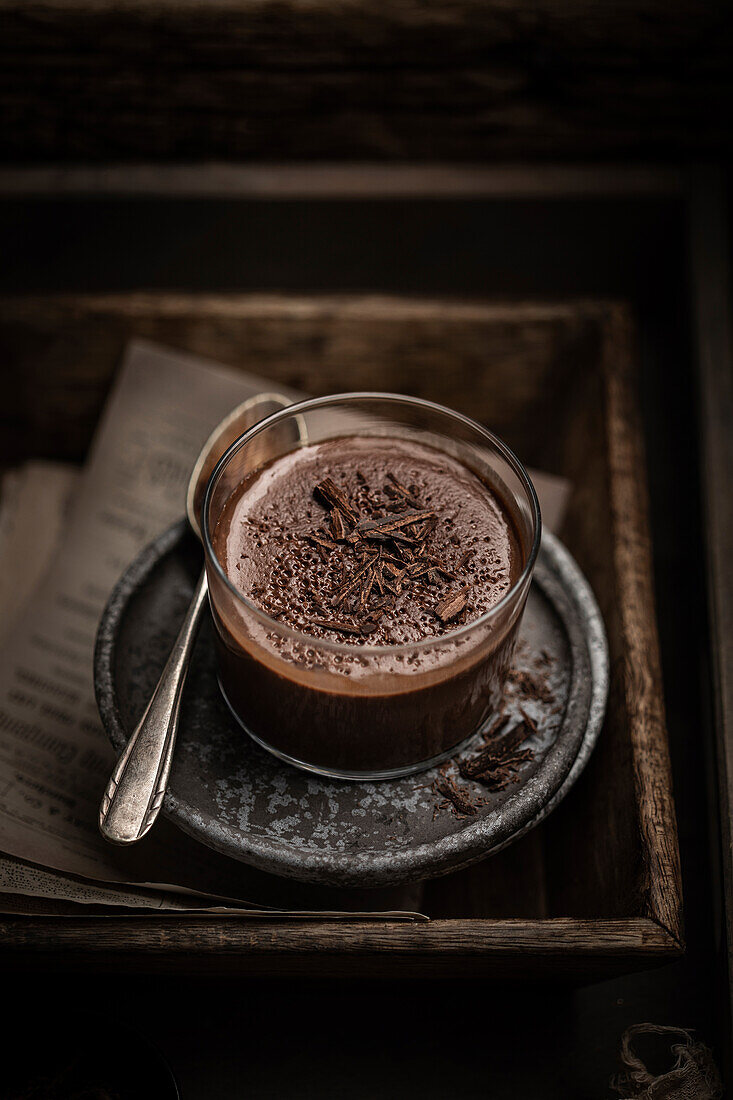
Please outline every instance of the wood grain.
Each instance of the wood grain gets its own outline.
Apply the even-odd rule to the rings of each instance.
[[[72,971],[84,964],[109,971],[134,969],[258,975],[277,974],[328,977],[508,977],[533,980],[547,975],[570,982],[659,965],[680,953],[680,946],[656,922],[641,918],[626,921],[528,920],[443,920],[414,926],[324,922],[262,922],[181,918],[156,918],[18,919],[0,922],[0,957],[6,966],[21,956],[24,968],[53,966],[53,970]]]
[[[541,825],[506,849],[491,857],[490,863],[478,863],[425,884],[421,901],[421,911],[441,920],[470,918],[474,920],[516,918],[546,918],[550,916],[547,900],[546,867],[543,848],[545,830]]]
[[[532,462],[538,450],[536,432],[545,422],[546,394],[564,389],[577,361],[587,361],[589,348],[597,341],[597,310],[593,305],[509,306],[359,296],[299,298],[270,295],[193,295],[163,293],[0,298],[0,384],[4,399],[0,415],[0,461],[35,456],[80,460],[84,455],[125,344],[131,337],[144,338],[252,371],[279,384],[316,395],[358,389],[382,389],[429,397],[471,414],[477,409]]]
[[[552,870],[548,877],[555,890],[553,905],[583,917],[612,913],[617,916],[644,913],[660,923],[675,939],[682,940],[681,878],[665,723],[660,659],[654,607],[644,450],[635,392],[633,325],[625,308],[612,307],[600,322],[600,370],[579,380],[569,411],[562,443],[563,467],[575,485],[563,534],[593,586],[605,619],[611,658],[611,690],[603,734],[588,767],[588,783],[579,783],[553,821],[557,841],[548,855]],[[572,872],[561,877],[558,861],[572,857]],[[577,820],[584,820],[585,843],[577,847]],[[606,859],[607,849],[626,852],[625,860]],[[598,432],[604,441],[600,447],[590,447],[590,439]]]
[[[522,199],[625,197],[681,198],[685,193],[685,171],[675,165],[547,165],[539,166],[438,163],[313,162],[267,163],[205,163],[195,164],[80,164],[0,167],[0,194],[3,198],[107,196],[182,198],[236,198],[244,200],[365,199],[369,200],[450,198],[477,199],[499,198]]]
[[[228,0],[123,0],[1,0],[0,77],[4,117],[1,157],[8,162],[251,159],[442,159],[484,161],[500,159],[626,157],[649,159],[682,154],[717,155],[732,149],[727,109],[733,76],[729,61],[733,39],[730,11],[714,0],[638,0],[634,3],[600,4],[591,0],[445,0],[428,6],[415,0],[308,0],[253,0],[245,5]]]
[[[132,295],[0,298],[0,382],[4,395],[0,460],[9,462],[32,453],[82,457],[124,345],[131,337],[144,337],[254,371],[278,383],[313,393],[362,388],[403,391],[447,403],[483,420],[506,438],[530,464],[571,478],[573,488],[564,538],[592,584],[604,615],[612,663],[612,690],[603,734],[583,777],[540,830],[488,862],[427,885],[424,909],[437,919],[425,927],[275,924],[200,919],[8,920],[0,923],[1,943],[39,960],[58,946],[67,965],[87,948],[102,968],[145,950],[144,965],[164,967],[176,956],[191,970],[230,955],[249,973],[472,973],[531,976],[550,972],[576,980],[645,966],[682,951],[680,874],[652,592],[643,442],[636,408],[633,324],[625,308],[602,302],[500,304],[372,297]]]
[[[603,367],[607,413],[607,443],[609,459],[609,493],[618,616],[622,645],[618,675],[623,678],[624,720],[629,731],[637,817],[643,864],[643,912],[661,924],[675,939],[682,940],[681,874],[668,745],[666,735],[660,652],[656,626],[643,439],[632,383],[633,332],[627,313],[616,309],[606,318]]]

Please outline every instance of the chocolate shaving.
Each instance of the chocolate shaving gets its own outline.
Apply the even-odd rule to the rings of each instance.
[[[456,569],[459,570],[465,566],[469,560],[476,552],[474,548],[468,550],[461,556],[456,565]]]
[[[329,550],[334,550],[338,549],[337,543],[329,539],[317,534],[306,534],[305,538],[319,547]]]
[[[342,621],[324,618],[325,619],[312,619],[311,622],[312,625],[344,633],[348,633],[357,635],[361,633],[361,626],[347,623]]]
[[[323,619],[328,619],[330,618],[328,610],[323,605],[316,596],[311,593],[309,593],[314,608],[317,614]]]
[[[448,580],[455,580],[455,574],[436,559],[432,557],[425,557],[425,555],[421,555],[426,564],[434,568],[434,570]]]
[[[433,517],[428,519],[416,537],[422,542],[437,528],[438,522],[437,516],[433,515]]]
[[[337,591],[331,599],[332,606],[337,606],[358,586],[361,579],[372,567],[372,562],[370,558],[366,563],[359,568],[355,573],[351,574],[349,578]]]
[[[352,506],[343,492],[335,484],[331,478],[326,478],[315,487],[314,493],[322,498],[329,505],[340,510],[345,518],[353,525],[357,525],[359,518],[358,513]]]
[[[462,760],[458,767],[463,779],[477,779],[485,772],[504,762],[532,735],[532,731],[525,724],[521,722],[502,737],[501,741],[488,745],[467,760]]]
[[[533,676],[530,672],[520,669],[512,669],[508,675],[509,682],[517,688],[518,692],[526,699],[536,700],[551,705],[555,703],[555,696],[547,682],[546,676]]]
[[[385,550],[383,546],[380,547],[381,558],[383,562],[402,568],[404,564],[403,560],[395,554],[394,554],[389,551]]]
[[[413,578],[417,578],[431,571],[432,567],[430,563],[426,563],[419,560],[408,566],[406,571],[408,575]]]
[[[524,709],[520,707],[519,710],[522,718],[532,734],[538,734],[538,727],[536,721],[529,715],[528,715]]]
[[[467,593],[468,589],[465,588],[450,594],[435,606],[435,613],[444,623],[449,621],[457,616],[464,608],[467,602]]]
[[[477,808],[471,800],[467,792],[457,786],[454,780],[446,775],[441,775],[435,780],[433,785],[436,792],[443,795],[459,813],[468,816],[474,816],[477,812]]]
[[[403,513],[388,513],[383,517],[376,519],[363,519],[357,523],[357,530],[366,537],[371,539],[379,537],[393,536],[399,534],[405,529],[424,520],[435,517],[435,512],[428,510],[417,510],[411,509]],[[408,531],[409,538],[416,539],[416,534]]]
[[[344,539],[348,533],[344,519],[343,514],[339,508],[332,509],[330,520],[330,527],[333,538],[339,541]]]
[[[400,556],[403,563],[408,564],[414,560],[414,553],[408,546],[400,544],[395,546],[395,550]]]
[[[384,586],[388,591],[392,593],[396,596],[399,596],[402,592],[402,587],[400,583],[384,578]]]
[[[509,767],[515,770],[517,765],[533,757],[531,750],[516,751],[534,732],[526,722],[522,721],[497,742],[492,742],[473,756],[459,763],[460,774],[465,778],[479,780],[486,776],[492,779],[495,771]]]
[[[360,634],[365,635],[373,633],[378,629],[379,623],[384,613],[384,609],[380,608],[374,608],[360,621]]]
[[[475,781],[490,790],[497,792],[504,790],[511,783],[520,782],[518,773],[522,763],[533,758],[533,753],[529,750],[523,750],[517,757],[499,764],[476,777]]]
[[[511,720],[509,714],[499,716],[483,735],[484,747],[467,758],[454,761],[452,766],[457,767],[458,773],[463,779],[494,793],[503,791],[512,784],[520,783],[522,768],[535,759],[535,752],[524,743],[539,733],[538,722],[521,706],[519,710],[520,720],[504,733]],[[451,805],[454,813],[467,813],[466,806],[473,799],[473,806],[490,804],[476,799],[470,788],[459,788],[444,770],[440,779],[433,784],[433,789],[444,796],[445,801],[437,806],[436,813],[447,805]],[[537,689],[533,697],[539,702],[547,702],[544,683],[522,670],[513,670],[509,675],[531,698],[533,689]],[[461,810],[456,810],[456,802],[452,796],[457,791],[461,801]]]
[[[367,602],[371,593],[374,584],[376,568],[374,565],[371,571],[366,576],[364,587],[360,600],[360,607]]]
[[[331,539],[321,532],[306,536],[325,560],[341,565],[338,587],[327,600],[331,607],[340,608],[359,619],[357,626],[332,618],[319,604],[313,603],[320,617],[313,625],[351,633],[373,633],[383,613],[374,614],[375,608],[388,606],[392,611],[406,584],[415,584],[419,591],[456,579],[453,568],[428,553],[428,540],[440,522],[437,513],[419,502],[414,486],[406,487],[390,472],[383,492],[393,501],[386,511],[378,496],[371,495],[365,478],[360,470],[357,474],[357,506],[329,476],[314,487],[314,496],[329,508],[328,529]],[[466,620],[468,613],[468,586],[450,593],[435,606],[435,613],[443,623]],[[357,567],[349,573],[349,558]],[[455,546],[457,536],[450,536]]]
[[[415,508],[421,508],[420,502],[417,499],[405,486],[400,483],[394,474],[390,472],[387,476],[392,485],[386,487],[387,491],[391,491],[396,495],[400,497],[408,504]]]

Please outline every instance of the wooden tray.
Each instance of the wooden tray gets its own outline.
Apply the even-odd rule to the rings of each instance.
[[[624,306],[595,302],[517,305],[372,298],[185,297],[166,294],[0,300],[0,362],[7,404],[0,459],[8,463],[30,455],[79,459],[83,454],[126,339],[139,335],[236,365],[315,395],[350,388],[388,389],[428,397],[466,411],[496,429],[530,465],[569,477],[575,487],[562,536],[596,591],[608,632],[612,672],[607,720],[595,753],[574,791],[548,821],[513,847],[484,863],[425,885],[420,907],[434,919],[427,925],[397,926],[319,921],[303,924],[160,916],[3,919],[0,932],[5,960],[56,966],[152,967],[259,974],[501,975],[534,978],[549,974],[580,981],[660,963],[683,951],[679,860],[670,777],[652,588],[643,446],[634,391],[633,328]]]

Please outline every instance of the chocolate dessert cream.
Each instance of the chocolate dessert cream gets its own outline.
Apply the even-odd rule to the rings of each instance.
[[[351,776],[390,774],[442,756],[479,729],[498,707],[525,600],[502,613],[505,600],[523,572],[527,557],[510,504],[468,467],[446,453],[414,441],[388,437],[350,436],[300,447],[255,471],[235,488],[224,505],[212,530],[212,549],[231,587],[227,592],[216,574],[210,576],[222,691],[235,715],[256,739],[287,759],[320,770]]]

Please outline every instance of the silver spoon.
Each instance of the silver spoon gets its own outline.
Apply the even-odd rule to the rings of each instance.
[[[181,699],[196,636],[208,590],[205,568],[201,574],[184,620],[154,692],[110,778],[100,806],[99,827],[106,839],[118,844],[132,844],[145,836],[155,822],[163,802],[171,766],[180,713]],[[255,396],[234,409],[214,430],[202,448],[189,480],[186,501],[186,511],[188,522],[196,536],[201,539],[200,513],[207,482],[219,459],[236,439],[261,419],[291,404],[291,399],[276,393],[268,393]]]

